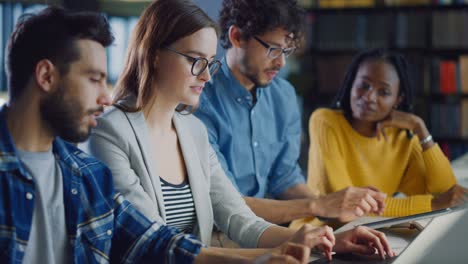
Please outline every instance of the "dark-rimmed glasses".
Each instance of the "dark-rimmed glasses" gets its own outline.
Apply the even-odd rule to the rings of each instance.
[[[210,62],[209,63],[208,59],[199,57],[200,58],[193,57],[178,51],[169,47],[164,47],[164,48],[177,54],[185,57],[191,61],[192,62],[191,73],[193,75],[198,77],[200,75],[204,72],[207,67],[208,67],[210,75],[212,76],[218,71],[221,66],[221,62],[217,60],[214,60]]]
[[[254,39],[258,41],[261,45],[268,49],[268,51],[267,56],[272,59],[275,59],[284,54],[285,57],[287,57],[292,54],[295,50],[295,48],[293,47],[287,48],[273,47],[267,43],[256,36],[253,36]]]

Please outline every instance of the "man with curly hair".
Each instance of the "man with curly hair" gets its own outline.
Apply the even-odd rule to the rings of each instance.
[[[305,183],[304,176],[298,164],[301,130],[301,118],[296,99],[295,90],[289,82],[277,76],[281,68],[285,66],[287,57],[293,53],[302,40],[304,29],[303,23],[305,11],[299,7],[295,0],[224,0],[220,13],[221,43],[226,50],[222,69],[206,86],[196,114],[207,126],[211,142],[228,176],[256,214],[273,223],[286,223],[298,218],[318,216],[336,218],[341,221],[347,221],[368,213],[382,213],[385,195],[374,188],[350,188],[318,198],[310,191]],[[269,196],[276,199],[261,199]]]

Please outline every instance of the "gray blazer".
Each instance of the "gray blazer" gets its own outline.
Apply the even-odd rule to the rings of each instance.
[[[203,243],[210,245],[213,223],[233,240],[245,247],[257,247],[259,237],[271,224],[256,216],[246,204],[244,200],[226,176],[217,158],[216,154],[209,143],[206,129],[201,121],[192,115],[183,115],[176,113],[173,118],[173,122],[176,129],[183,155],[193,196],[197,217],[197,225],[194,232]],[[112,172],[116,189],[122,193],[136,208],[153,221],[160,221],[165,222],[165,210],[159,177],[156,173],[158,164],[148,147],[148,128],[142,112],[128,113],[111,106],[98,121],[98,126],[93,131],[88,141],[80,145],[83,150],[93,155],[108,165]],[[133,100],[129,99],[123,102],[130,104]]]

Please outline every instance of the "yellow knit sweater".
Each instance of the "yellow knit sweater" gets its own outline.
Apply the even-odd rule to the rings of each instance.
[[[310,142],[308,170],[308,185],[316,195],[322,195],[340,190],[350,186],[374,186],[389,196],[385,201],[384,216],[401,216],[430,211],[432,194],[445,192],[457,182],[454,175],[449,162],[437,144],[423,152],[416,134],[412,139],[408,138],[404,130],[393,128],[386,128],[388,141],[374,137],[367,137],[363,136],[353,129],[341,111],[326,109],[319,109],[312,114],[309,124]],[[297,228],[306,223],[318,224],[318,221],[313,218],[307,218],[294,221],[290,227]],[[407,198],[391,198],[396,191],[406,194]]]

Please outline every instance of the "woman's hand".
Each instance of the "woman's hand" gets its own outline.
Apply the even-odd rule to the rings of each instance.
[[[331,254],[333,247],[335,244],[335,237],[333,233],[333,229],[327,226],[319,227],[314,227],[306,223],[302,228],[297,231],[289,241],[295,243],[299,244],[304,245],[310,248],[316,248],[320,251],[324,252],[324,253],[329,260],[331,260]]]
[[[271,253],[266,254],[256,258],[253,262],[255,264],[280,264],[284,263],[291,264],[305,264],[309,262],[310,252],[310,248],[304,245],[288,242],[287,242],[279,247],[274,249]]]
[[[468,202],[468,189],[465,188],[457,184],[453,186],[447,191],[443,193],[438,195],[432,199],[432,210],[436,210],[443,209],[449,207],[460,205],[464,203]]]
[[[356,253],[366,255],[373,255],[377,252],[382,259],[386,259],[386,256],[392,257],[396,255],[391,248],[387,239],[384,233],[374,230],[370,228],[360,226],[349,231],[337,234],[336,235],[336,243],[334,249],[337,253]]]
[[[413,114],[396,110],[394,110],[384,119],[377,123],[377,129],[376,133],[378,138],[382,135],[386,140],[387,138],[385,133],[384,128],[389,127],[394,127],[402,129],[407,129],[417,134],[420,139],[427,137],[429,133],[425,124],[423,120],[419,117]]]

